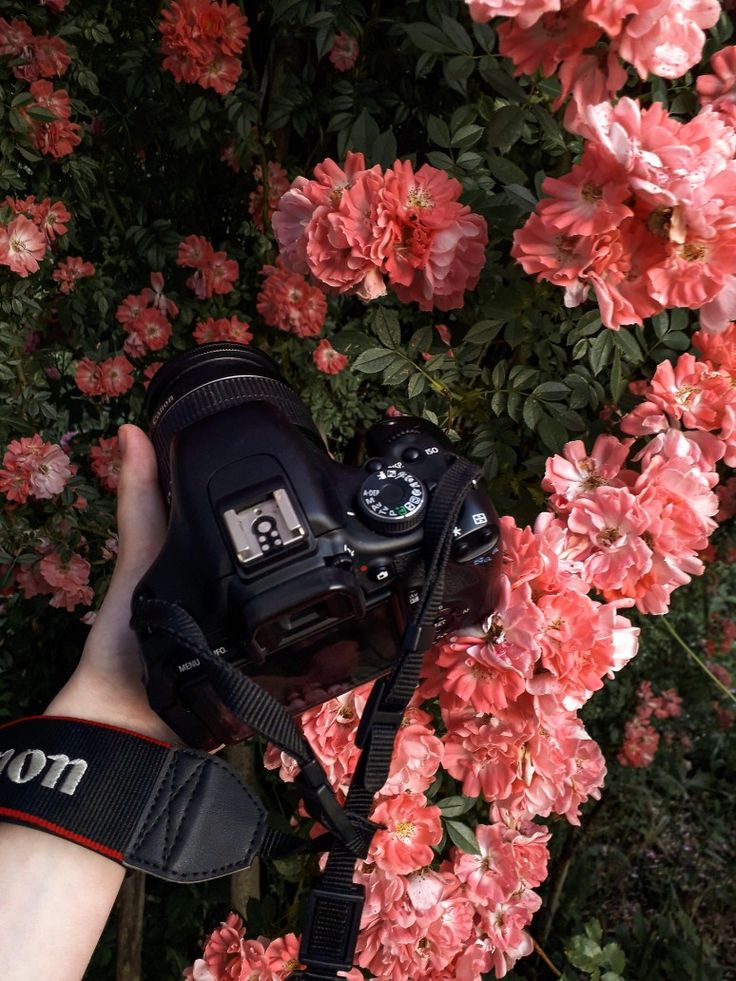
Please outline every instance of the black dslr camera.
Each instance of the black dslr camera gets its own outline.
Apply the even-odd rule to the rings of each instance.
[[[261,351],[237,344],[215,342],[187,352],[164,365],[151,382],[146,402],[162,488],[171,510],[166,544],[136,590],[136,597],[166,600],[184,608],[202,629],[213,652],[243,671],[295,714],[387,672],[398,655],[402,634],[425,579],[422,555],[423,523],[435,485],[456,457],[446,436],[428,421],[411,417],[390,418],[372,427],[365,438],[369,457],[362,467],[342,465],[331,458],[304,404],[283,380],[275,363]],[[250,729],[224,706],[206,678],[198,659],[164,635],[139,631],[151,707],[190,745],[206,750],[250,736]],[[441,610],[435,622],[438,636],[476,622],[492,608],[500,558],[497,517],[489,497],[478,487],[468,492],[456,526]]]

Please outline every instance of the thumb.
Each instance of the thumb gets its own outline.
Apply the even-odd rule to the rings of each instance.
[[[166,530],[166,514],[157,475],[157,464],[153,446],[144,432],[136,426],[127,424],[120,427],[118,435],[121,458],[121,468],[118,486],[117,519],[119,542],[119,552],[115,573],[117,577],[140,578],[150,565],[158,553],[163,543]]]

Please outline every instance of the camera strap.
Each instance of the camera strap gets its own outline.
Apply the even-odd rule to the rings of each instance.
[[[440,479],[433,495],[424,525],[425,582],[414,620],[407,626],[402,643],[402,652],[388,675],[376,682],[363,712],[356,739],[361,752],[343,809],[353,819],[368,818],[375,794],[384,784],[389,772],[395,738],[407,707],[418,685],[423,657],[435,640],[435,621],[442,604],[446,570],[453,539],[452,533],[465,497],[479,475],[479,469],[465,460],[457,459]],[[293,981],[341,981],[339,973],[352,969],[364,900],[364,888],[353,883],[356,856],[337,839],[330,848],[325,869],[318,884],[310,893],[304,915],[299,957],[305,968],[292,974]]]

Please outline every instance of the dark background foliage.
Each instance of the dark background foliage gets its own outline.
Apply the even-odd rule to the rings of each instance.
[[[182,308],[166,355],[189,346],[196,320],[236,314],[253,324],[257,343],[272,353],[312,410],[335,453],[358,458],[365,429],[391,405],[439,422],[480,465],[500,509],[528,521],[544,506],[539,484],[545,458],[573,437],[589,440],[611,425],[598,414],[609,403],[629,406],[628,380],[650,376],[659,361],[690,348],[691,313],[682,309],[661,315],[641,328],[605,331],[593,305],[564,311],[559,290],[529,280],[509,257],[512,232],[533,209],[544,175],[567,173],[581,147],[550,109],[559,84],[540,76],[513,78],[510,64],[498,55],[493,27],[471,24],[464,3],[441,0],[383,2],[279,0],[242,4],[252,28],[239,84],[227,97],[176,82],[161,67],[157,4],[73,0],[61,16],[21,0],[0,0],[0,16],[27,18],[35,32],[61,35],[73,51],[72,65],[62,81],[85,135],[74,153],[56,162],[33,151],[20,112],[28,85],[12,77],[9,59],[0,61],[0,194],[61,198],[75,218],[56,251],[93,261],[97,273],[64,298],[51,280],[52,261],[26,280],[4,270],[0,277],[0,444],[39,431],[52,442],[73,430],[72,457],[81,467],[74,489],[88,498],[88,509],[73,512],[71,488],[60,499],[7,510],[0,523],[0,563],[29,562],[41,537],[73,550],[85,539],[99,593],[112,569],[99,550],[113,527],[114,500],[97,486],[89,467],[88,449],[124,421],[141,421],[142,367],[131,395],[105,402],[81,396],[73,381],[73,364],[84,355],[100,359],[120,352],[124,336],[113,315],[122,298],[146,285],[151,271],[164,271],[167,291]],[[556,821],[551,872],[532,934],[567,979],[622,969],[601,952],[615,940],[627,955],[623,976],[650,981],[734,978],[733,939],[733,731],[717,731],[710,703],[720,696],[651,617],[644,625],[640,658],[591,702],[584,716],[610,761],[603,802],[586,807],[581,830]],[[277,159],[296,177],[327,156],[340,159],[348,148],[365,152],[369,163],[391,164],[397,156],[443,168],[463,182],[464,200],[488,220],[491,244],[480,284],[461,310],[433,316],[385,299],[367,308],[354,298],[331,298],[324,334],[351,359],[351,369],[331,379],[313,370],[312,343],[266,328],[254,310],[261,266],[275,257],[273,239],[256,228],[247,212],[254,165]],[[40,710],[72,669],[87,633],[77,616],[10,595],[0,615],[0,719]],[[199,940],[229,908],[228,883],[172,889],[150,881],[146,901],[143,979],[173,978],[197,955]],[[623,770],[615,761],[625,721],[634,711],[636,686],[645,677],[658,689],[676,685],[686,701],[671,749],[663,748],[650,770]],[[178,241],[189,233],[204,235],[240,262],[241,277],[233,293],[204,302],[193,299],[175,262]],[[672,620],[698,651],[712,627],[713,609],[728,618],[734,576],[724,563],[678,595]],[[275,934],[293,927],[302,869],[264,879],[265,899],[249,910],[249,932]],[[692,72],[674,83],[642,83],[632,74],[626,94],[663,103],[685,118],[696,109]],[[340,75],[325,57],[338,30],[357,36],[362,53],[354,70]],[[87,975],[94,981],[115,977],[114,916]],[[707,42],[704,59],[732,38],[733,22],[725,13]],[[513,978],[552,978],[553,973],[536,955],[518,965]],[[236,174],[220,160],[220,151],[231,142],[243,169]],[[285,807],[272,776],[258,776],[264,794]],[[451,328],[453,358],[433,328],[440,322]],[[679,742],[684,733],[693,741],[687,752]]]

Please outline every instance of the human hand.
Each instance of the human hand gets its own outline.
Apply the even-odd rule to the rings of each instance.
[[[85,645],[80,662],[70,680],[48,706],[45,714],[67,716],[114,725],[176,743],[178,738],[150,708],[141,678],[141,662],[137,639],[129,626],[131,598],[134,588],[160,550],[165,537],[166,517],[158,481],[155,454],[152,445],[142,430],[126,423],[119,432],[122,459],[118,490],[117,516],[119,547],[116,565],[108,590]]]

